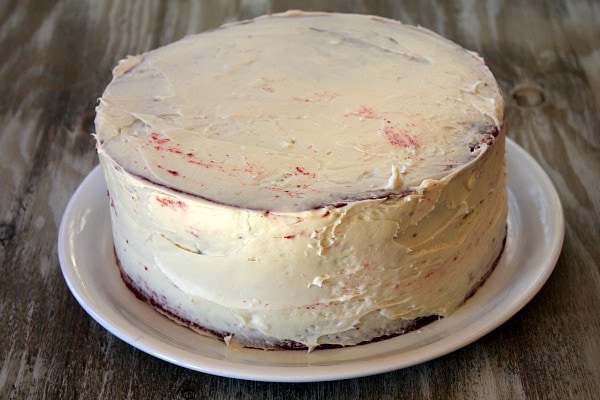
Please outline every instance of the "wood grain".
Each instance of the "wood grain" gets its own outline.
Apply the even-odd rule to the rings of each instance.
[[[61,216],[73,191],[97,162],[91,137],[95,105],[118,59],[169,43],[185,35],[217,27],[223,23],[301,6],[296,0],[178,1],[6,0],[0,3],[0,184],[0,399],[46,398],[51,399],[94,398],[127,399],[320,399],[595,399],[600,391],[600,114],[600,3],[590,0],[541,2],[521,1],[429,1],[411,2],[351,0],[303,1],[302,9],[376,14],[427,27],[483,55],[500,82],[506,98],[508,135],[531,153],[549,175],[557,189],[565,211],[566,233],[563,251],[552,277],[532,302],[508,322],[471,345],[433,361],[402,370],[358,379],[308,384],[278,384],[228,379],[185,370],[140,352],[106,331],[84,312],[66,287],[58,264],[56,239]]]

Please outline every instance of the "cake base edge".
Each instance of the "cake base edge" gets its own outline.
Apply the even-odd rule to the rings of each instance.
[[[117,266],[122,280],[128,289],[140,300],[146,303],[153,309],[179,325],[186,327],[200,334],[223,341],[229,345],[229,339],[233,335],[228,332],[217,331],[185,319],[171,311],[154,297],[135,284],[134,280],[125,272],[115,251],[114,254]],[[418,330],[440,319],[444,318],[443,316],[434,314],[415,318],[407,321],[397,332],[380,336],[351,345],[356,346],[377,342],[393,338],[411,332]],[[265,337],[264,344],[244,344],[242,347],[266,350],[314,350],[301,343],[290,340],[281,340],[274,338],[269,338]],[[492,274],[499,262],[504,252],[506,245],[507,236],[505,234],[500,251],[495,259],[490,265],[487,272],[484,275],[470,290],[465,297],[463,304],[476,294]],[[328,349],[348,347],[348,345],[340,344],[321,344],[315,349]]]

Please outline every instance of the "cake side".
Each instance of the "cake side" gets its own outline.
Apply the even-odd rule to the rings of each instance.
[[[354,344],[397,332],[408,321],[431,315],[446,316],[456,309],[488,272],[501,251],[506,229],[506,206],[503,135],[474,162],[440,181],[428,180],[414,193],[380,199],[359,201],[339,207],[326,207],[301,213],[280,214],[222,206],[149,183],[114,166],[105,165],[110,196],[116,252],[122,262],[124,272],[137,287],[147,286],[160,298],[164,298],[183,320],[209,329],[234,335],[238,342],[256,347],[256,337],[298,342],[310,348],[323,344]],[[247,343],[242,338],[254,331]]]

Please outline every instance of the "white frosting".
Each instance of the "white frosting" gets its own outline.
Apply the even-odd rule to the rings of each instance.
[[[216,202],[258,210],[297,211],[353,200],[356,196],[379,197],[421,184],[423,178],[445,174],[449,166],[462,165],[471,158],[468,144],[479,141],[480,129],[490,125],[499,126],[504,103],[493,77],[479,57],[428,31],[379,18],[350,15],[335,17],[313,14],[294,17],[272,16],[187,38],[153,52],[123,61],[115,71],[115,78],[102,97],[96,122],[101,147],[118,163],[134,174]],[[390,171],[403,170],[396,184],[390,186]]]
[[[101,98],[96,121],[99,154],[110,192],[116,252],[126,273],[140,289],[162,303],[169,313],[228,336],[228,341],[254,346],[266,337],[272,342],[292,340],[312,348],[322,343],[353,344],[397,331],[407,321],[423,316],[448,314],[465,301],[465,297],[487,272],[501,250],[506,227],[506,204],[504,167],[503,102],[497,84],[481,58],[428,31],[375,17],[291,12],[261,18],[190,37],[147,54],[126,59],[114,70],[115,77]]]

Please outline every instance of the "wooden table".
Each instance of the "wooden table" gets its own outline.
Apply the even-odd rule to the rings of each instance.
[[[304,1],[303,9],[378,14],[427,27],[483,55],[499,81],[506,97],[508,134],[541,164],[557,189],[564,208],[566,229],[563,251],[552,276],[537,296],[513,318],[481,339],[453,353],[413,367],[368,377],[319,383],[267,383],[224,378],[191,371],[147,355],[110,334],[84,312],[66,286],[57,259],[57,232],[62,214],[74,190],[97,163],[92,137],[94,108],[116,62],[123,57],[161,46],[188,34],[212,28],[226,22],[301,6],[292,0],[222,1],[163,1],[3,0],[0,4],[0,185],[0,398],[215,399],[235,398],[342,399],[401,398],[422,399],[585,399],[600,398],[600,170],[600,3],[592,1],[405,1]]]

